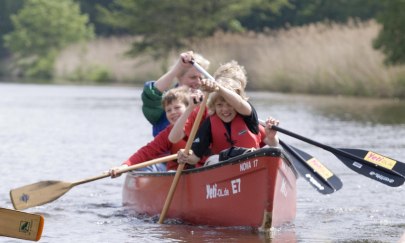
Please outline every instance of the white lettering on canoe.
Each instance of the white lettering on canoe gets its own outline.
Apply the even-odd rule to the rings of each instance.
[[[282,178],[282,182],[281,184],[280,191],[286,198],[288,194],[286,182],[284,178]]]
[[[227,188],[218,188],[217,184],[211,185],[207,184],[206,187],[206,199],[212,199],[227,196],[229,196],[229,189]]]
[[[231,195],[230,194],[230,190],[226,187],[219,188],[217,184],[209,185],[208,183],[206,186],[206,199],[211,199],[223,197]],[[231,180],[230,185],[231,183],[231,189],[233,194],[236,194],[241,192],[241,180],[240,178],[236,178],[238,179]]]
[[[241,172],[243,171],[247,171],[245,170],[251,169],[252,165],[251,167],[251,162],[249,161],[245,162],[244,162],[240,164],[240,170]]]
[[[232,191],[233,194],[236,194],[241,192],[241,179],[239,178],[231,181]]]
[[[240,170],[241,172],[251,169],[253,167],[258,167],[258,164],[259,160],[257,159],[252,160],[254,161],[246,161],[240,164]]]

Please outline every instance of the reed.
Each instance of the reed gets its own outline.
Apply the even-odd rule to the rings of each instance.
[[[384,66],[382,53],[372,48],[372,42],[379,32],[380,27],[375,21],[363,22],[354,22],[344,25],[329,23],[320,23],[257,34],[250,33],[240,34],[218,33],[214,36],[194,44],[192,48],[211,60],[210,72],[214,71],[219,64],[234,59],[244,66],[247,70],[249,79],[248,88],[252,90],[264,90],[282,92],[383,97],[405,97],[405,66],[388,67]],[[142,82],[149,79],[154,79],[161,75],[161,62],[151,60],[146,57],[139,57],[132,59],[126,59],[121,56],[128,49],[132,39],[127,37],[121,39],[113,38],[94,41],[86,47],[86,52],[81,51],[79,47],[75,46],[63,53],[58,61],[57,69],[59,74],[65,75],[73,70],[75,66],[84,66],[94,64],[101,65],[109,69],[114,79],[119,82]],[[173,62],[177,58],[177,54],[173,54],[171,58]]]

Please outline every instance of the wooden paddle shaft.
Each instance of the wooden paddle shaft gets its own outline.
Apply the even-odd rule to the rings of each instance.
[[[138,164],[133,165],[126,168],[124,168],[118,171],[118,173],[125,173],[129,171],[135,170],[137,169],[146,167],[154,164],[166,162],[168,161],[177,159],[177,154],[172,154],[174,155],[170,155],[155,159],[151,160]],[[98,176],[92,177],[86,179],[80,180],[71,184],[74,186],[82,184],[93,181],[111,176],[108,172],[107,174],[103,174]]]
[[[164,220],[171,203],[175,191],[181,174],[183,169],[184,169],[185,164],[179,164],[176,173],[169,191],[163,208],[159,219],[159,224],[162,224]],[[205,111],[205,107],[208,99],[208,95],[209,94],[205,93],[204,98],[200,106],[200,109],[193,124],[193,126],[186,144],[185,149],[185,153],[187,153],[188,154],[194,139],[199,126],[200,122]]]
[[[70,183],[71,182],[55,181],[43,181],[17,188],[10,191],[10,197],[13,204],[14,208],[20,210],[28,208],[45,204],[53,201],[57,199],[69,191],[72,187],[89,182],[108,177],[110,176],[110,173],[104,173],[104,174]],[[171,155],[152,160],[131,166],[127,168],[121,170],[122,173],[132,170],[142,168],[150,165],[167,161],[172,160],[177,158],[177,154]]]
[[[34,241],[38,241],[42,234],[44,222],[43,216],[36,214],[32,214],[18,211],[9,209],[0,208],[0,235],[15,238]]]

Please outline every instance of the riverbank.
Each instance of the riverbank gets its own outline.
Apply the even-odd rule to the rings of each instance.
[[[265,35],[248,34],[240,35],[219,33],[213,37],[202,41],[194,45],[193,50],[201,53],[210,60],[212,64],[209,71],[213,73],[220,63],[235,59],[247,69],[249,80],[248,89],[292,93],[322,94],[390,98],[405,98],[405,66],[391,67],[384,66],[382,53],[372,48],[372,41],[377,35],[380,27],[375,21],[364,23],[352,23],[347,25],[327,24],[314,24],[302,27],[296,27],[286,30],[270,32]],[[135,58],[127,58],[124,54],[130,47],[132,37],[97,39],[85,46],[77,45],[65,49],[58,58],[55,66],[57,81],[68,80],[79,83],[86,82],[105,82],[137,84],[141,85],[146,80],[156,79],[163,73],[161,61],[157,61],[145,56],[139,56]],[[174,63],[179,53],[174,53],[169,63]]]

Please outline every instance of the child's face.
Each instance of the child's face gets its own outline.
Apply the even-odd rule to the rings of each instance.
[[[231,105],[221,98],[214,102],[215,112],[222,121],[228,123],[232,121],[235,117],[237,113],[236,112],[236,111]]]
[[[202,78],[202,74],[197,70],[194,68],[189,68],[179,79],[181,85],[186,85],[191,88],[194,89],[196,89],[200,87]]]
[[[186,105],[183,103],[179,101],[175,100],[176,101],[173,101],[169,104],[166,105],[165,110],[167,118],[170,123],[170,124],[174,124],[177,120],[184,112],[186,109]]]

